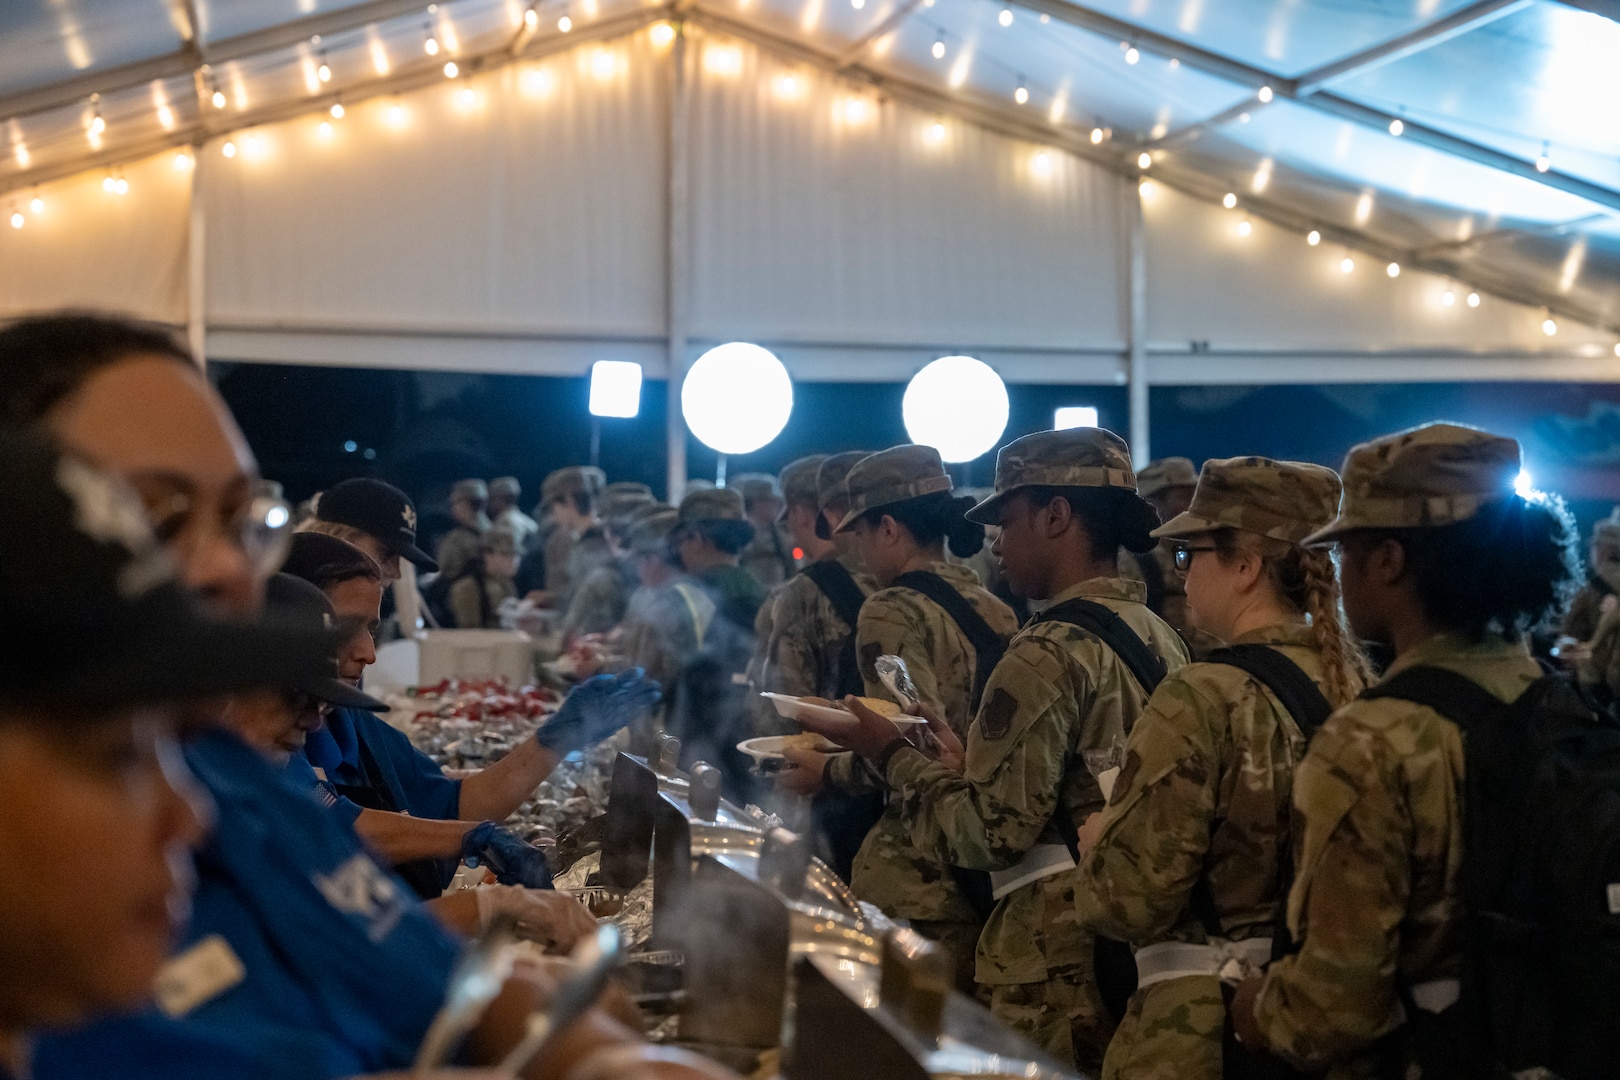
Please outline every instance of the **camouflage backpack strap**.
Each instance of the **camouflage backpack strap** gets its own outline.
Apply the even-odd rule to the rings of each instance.
[[[890,584],[911,589],[923,595],[944,610],[966,637],[974,650],[976,661],[971,700],[972,709],[976,713],[989,675],[1006,650],[1009,638],[997,632],[955,587],[934,572],[918,570],[901,575]]]

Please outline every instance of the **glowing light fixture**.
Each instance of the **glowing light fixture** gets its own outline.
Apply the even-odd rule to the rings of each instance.
[[[42,198],[37,195],[30,200],[30,208],[31,212],[37,215],[43,213],[45,208],[45,204]]]
[[[946,356],[926,365],[909,383],[902,401],[902,418],[911,441],[936,448],[945,462],[972,461],[994,448],[1005,431],[1010,412],[1009,400],[1002,378],[984,362],[965,356]]]
[[[1126,49],[1125,56],[1125,60],[1127,64],[1132,65],[1139,63],[1140,59],[1140,52],[1133,46]]]
[[[1029,99],[1029,93],[1024,78],[1020,75],[1018,85],[1014,93],[1014,99],[1017,104],[1022,105],[1027,103]]]
[[[609,79],[617,72],[617,64],[613,53],[605,49],[600,49],[593,55],[591,65],[593,75],[599,79]]]
[[[318,133],[321,138],[328,139],[333,135],[333,128],[330,121],[322,120],[318,126]]]
[[[236,157],[237,151],[237,147],[234,141],[228,140],[221,146],[221,151],[224,157],[228,159]]]
[[[167,130],[173,128],[175,123],[174,114],[168,105],[162,105],[156,111],[156,116],[161,126]]]
[[[319,66],[317,70],[317,76],[320,82],[324,84],[330,82],[332,78],[332,72],[329,64],[323,61]]]
[[[1393,279],[1399,277],[1401,270],[1400,265],[1396,262],[1390,262],[1386,268],[1387,276]]]
[[[14,229],[21,229],[25,223],[25,217],[21,212],[15,211],[10,216],[10,223]]]
[[[675,28],[668,23],[656,23],[651,29],[650,36],[653,44],[659,47],[664,47],[673,42],[675,35]]]
[[[1035,154],[1031,162],[1032,168],[1036,175],[1043,176],[1050,174],[1052,165],[1051,156],[1045,150]]]
[[[1157,193],[1157,185],[1151,180],[1143,179],[1139,185],[1139,195],[1144,200],[1151,200]]]
[[[339,102],[335,102],[331,107],[329,111],[330,115],[333,119],[342,119],[345,115],[346,111],[344,106]]]
[[[1311,230],[1308,234],[1306,238],[1308,245],[1313,247],[1319,245],[1321,241],[1321,233],[1317,230]]]
[[[1455,291],[1448,289],[1443,292],[1440,303],[1445,307],[1451,307],[1455,305],[1456,299]]]
[[[538,12],[532,6],[525,10],[523,16],[523,23],[531,30],[537,28],[539,20]]]
[[[1104,141],[1105,133],[1101,127],[1094,127],[1090,134],[1090,140],[1093,145],[1099,145]]]
[[[1538,172],[1545,173],[1549,171],[1550,167],[1550,147],[1548,142],[1544,141],[1541,152],[1535,163],[1535,167]]]
[[[571,32],[573,24],[570,16],[566,12],[558,19],[557,26],[558,31],[565,34]]]
[[[929,130],[929,135],[932,140],[936,142],[943,140],[946,134],[946,128],[942,122],[936,121],[931,126]]]
[[[1558,331],[1558,327],[1556,321],[1549,316],[1545,319],[1541,325],[1542,331],[1546,336],[1551,337],[1556,335]]]
[[[1521,469],[1515,480],[1514,489],[1516,494],[1522,498],[1529,498],[1534,493],[1533,478],[1529,471]]]
[[[1076,428],[1094,428],[1099,426],[1099,413],[1097,407],[1087,406],[1058,407],[1054,413],[1053,430],[1064,430]]]
[[[424,51],[429,56],[437,56],[440,50],[440,45],[437,39],[430,31],[424,42]]]
[[[221,90],[215,89],[211,96],[211,103],[217,109],[225,109],[227,102],[226,96]]]
[[[641,364],[625,361],[598,361],[592,365],[589,398],[589,411],[594,417],[632,418],[638,415],[643,374]]]
[[[998,16],[999,25],[1004,28],[1010,27],[1014,20],[1014,14],[1010,7],[1003,6]]]
[[[1269,85],[1263,85],[1259,90],[1257,94],[1258,100],[1263,103],[1270,103],[1274,97],[1274,93],[1272,89]]]
[[[1230,192],[1224,195],[1222,202],[1223,206],[1228,209],[1232,209],[1236,207],[1238,202],[1238,198],[1235,194]]]
[[[1354,259],[1347,255],[1340,261],[1340,268],[1341,272],[1347,275],[1353,272],[1355,267]]]
[[[1237,234],[1241,237],[1248,237],[1252,231],[1252,222],[1246,217],[1240,221],[1236,227]]]
[[[1467,305],[1471,308],[1478,308],[1481,303],[1480,295],[1476,292],[1470,292],[1466,299]]]
[[[1137,164],[1139,169],[1146,170],[1152,165],[1153,161],[1151,154],[1145,151],[1137,157]]]
[[[1395,137],[1400,137],[1404,132],[1404,122],[1398,118],[1391,121],[1388,127],[1389,133]]]
[[[455,79],[459,73],[459,68],[456,62],[452,60],[445,63],[442,70],[444,75],[447,79]]]
[[[937,60],[944,59],[946,52],[946,45],[943,34],[937,36],[931,48],[931,54]]]
[[[730,455],[751,453],[774,440],[784,429],[793,409],[793,385],[785,368],[773,354],[758,345],[734,341],[708,350],[693,364],[681,388],[682,413],[689,429],[701,442],[717,452]]]

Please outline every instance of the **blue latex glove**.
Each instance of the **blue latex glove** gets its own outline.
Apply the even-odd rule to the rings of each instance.
[[[462,855],[469,866],[483,865],[496,875],[497,880],[503,885],[519,885],[531,888],[549,889],[554,887],[548,863],[543,852],[522,840],[513,832],[491,821],[485,821],[468,832],[463,838]]]
[[[662,695],[658,681],[647,678],[644,669],[636,668],[622,673],[599,675],[581,684],[571,692],[559,711],[536,732],[536,740],[542,746],[562,755],[591,746],[611,736],[651,709]]]

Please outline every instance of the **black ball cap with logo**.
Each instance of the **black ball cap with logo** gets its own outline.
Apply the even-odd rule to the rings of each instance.
[[[332,659],[345,636],[342,627],[316,627],[304,619],[293,625],[271,614],[252,622],[207,615],[179,582],[174,564],[152,536],[139,500],[121,482],[34,433],[0,429],[0,612],[0,703],[68,709],[106,709],[224,694],[256,686],[292,685],[333,672]]]
[[[378,539],[392,552],[426,572],[438,571],[438,563],[416,544],[417,515],[413,503],[404,492],[382,481],[371,478],[354,478],[341,482],[322,493],[316,503],[315,514],[319,520],[350,526]]]

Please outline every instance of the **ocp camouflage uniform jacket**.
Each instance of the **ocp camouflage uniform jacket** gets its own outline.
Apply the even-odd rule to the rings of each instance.
[[[1088,929],[1140,947],[1164,941],[1206,942],[1205,926],[1190,904],[1195,885],[1204,882],[1224,939],[1270,937],[1279,905],[1278,854],[1288,842],[1293,773],[1306,748],[1303,734],[1272,693],[1246,672],[1229,665],[1194,662],[1165,678],[1128,735],[1125,763],[1103,817],[1099,840],[1082,864],[1078,897],[1081,921]],[[1225,1008],[1216,976],[1183,976],[1140,989],[1109,1046],[1103,1074],[1107,1080],[1221,1080]],[[1326,695],[1322,663],[1305,624],[1272,625],[1239,636],[1234,643],[1271,646],[1299,666]]]
[[[888,587],[872,593],[862,606],[857,631],[857,651],[867,696],[895,700],[878,678],[873,664],[881,654],[903,657],[920,696],[963,735],[969,717],[976,659],[972,645],[946,612],[920,593],[904,587]],[[979,917],[951,877],[934,844],[919,849],[902,817],[900,801],[892,795],[881,819],[868,835],[854,861],[851,885],[856,895],[894,917],[924,921],[978,924]],[[1007,605],[982,588],[971,569],[938,561],[925,567],[955,587],[995,631],[1011,635],[1017,628],[1016,618]],[[840,771],[857,769],[870,778],[870,770],[841,755],[828,775],[829,782],[859,786],[859,773]]]
[[[656,587],[641,586],[631,595],[621,633],[622,651],[629,666],[642,668],[667,689],[674,687],[683,668],[701,646],[709,625],[716,615],[715,605],[708,595],[692,581],[683,577],[669,584]]]
[[[1095,637],[1066,622],[1034,622],[1016,636],[989,679],[980,709],[967,732],[965,770],[960,775],[916,750],[900,750],[889,762],[886,780],[901,796],[905,822],[917,847],[957,866],[992,871],[1010,868],[1039,843],[1063,843],[1051,820],[1061,797],[1077,824],[1104,805],[1100,789],[1084,763],[1083,750],[1105,749],[1128,732],[1144,710],[1148,696],[1115,653]],[[1040,983],[1055,969],[1090,968],[1093,937],[1081,928],[1075,906],[1078,868],[1037,880],[1006,895],[997,904],[980,937],[976,980],[985,985]],[[1145,586],[1114,577],[1081,582],[1052,598],[1053,606],[1080,596],[1113,609],[1173,671],[1188,661],[1185,646],[1172,628],[1144,606]]]
[[[629,597],[636,586],[635,571],[626,559],[614,557],[590,570],[575,590],[560,625],[560,631],[564,641],[575,636],[605,633],[621,622],[627,614]]]
[[[773,593],[770,640],[766,643],[759,681],[761,690],[797,696],[835,697],[837,689],[838,663],[844,642],[856,630],[842,620],[828,598],[810,577],[801,572],[790,578]],[[862,569],[859,558],[848,556],[838,558],[850,572],[863,594],[869,595],[877,588],[874,579]],[[792,721],[783,721],[784,727],[773,725],[771,730],[761,730],[760,734],[789,734],[800,730]]]
[[[1296,879],[1287,901],[1288,926],[1299,951],[1272,964],[1256,1003],[1256,1018],[1275,1052],[1303,1069],[1331,1068],[1330,1075],[1362,1075],[1371,1043],[1396,1027],[1402,1015],[1396,985],[1398,978],[1410,985],[1459,976],[1462,960],[1458,911],[1463,849],[1463,742],[1460,728],[1431,709],[1396,699],[1357,700],[1336,711],[1314,738],[1294,777]],[[1541,673],[1522,647],[1495,639],[1475,644],[1455,634],[1435,635],[1395,661],[1388,676],[1421,664],[1443,667],[1470,678],[1505,703],[1517,699]]]

